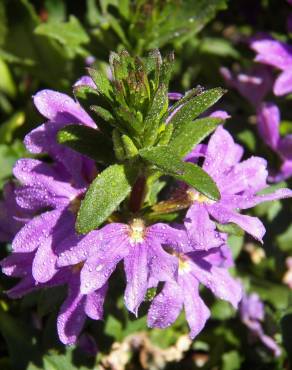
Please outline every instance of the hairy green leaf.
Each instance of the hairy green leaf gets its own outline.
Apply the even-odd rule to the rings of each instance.
[[[139,153],[141,157],[150,163],[154,165],[160,170],[167,174],[171,175],[179,180],[183,181],[195,189],[209,198],[217,201],[220,197],[220,193],[215,183],[209,175],[200,167],[194,164],[186,162],[182,162],[179,157],[166,146],[158,146],[160,147],[142,149]]]
[[[223,121],[218,118],[205,117],[207,118],[198,119],[194,121],[185,121],[180,124],[174,132],[170,141],[169,146],[178,156],[182,158],[187,154],[199,143],[205,138],[213,131],[214,131],[219,124]]]
[[[220,88],[216,88],[205,91],[186,102],[175,112],[171,118],[170,122],[174,125],[175,130],[180,128],[180,125],[187,121],[188,122],[193,120],[217,102],[224,94],[224,90]]]
[[[64,128],[58,132],[58,142],[67,146],[87,156],[100,163],[106,164],[114,162],[114,157],[112,153],[112,146],[111,142],[108,137],[104,135],[101,131],[86,126],[80,125],[69,125]]]
[[[131,188],[136,176],[135,170],[132,165],[131,170],[124,165],[115,164],[107,168],[97,176],[90,186],[81,205],[77,218],[76,227],[78,233],[85,234],[98,227],[114,212],[123,200],[129,195]]]

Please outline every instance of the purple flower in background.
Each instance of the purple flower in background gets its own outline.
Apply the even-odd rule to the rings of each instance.
[[[278,154],[281,159],[282,163],[279,171],[271,175],[270,178],[271,181],[278,182],[286,179],[292,176],[292,135],[287,135],[283,138],[280,137],[279,129],[280,121],[280,112],[278,108],[275,104],[271,103],[263,103],[258,109],[257,113],[258,129],[260,135],[264,141],[274,152]]]
[[[127,284],[125,294],[125,303],[128,309],[136,315],[139,307],[143,300],[147,291],[149,279],[154,278],[160,281],[167,281],[172,279],[176,276],[177,270],[177,261],[175,257],[169,254],[163,249],[162,244],[170,248],[180,245],[186,250],[190,247],[185,231],[173,228],[166,224],[156,224],[146,227],[142,219],[134,219],[130,224],[114,223],[106,225],[101,229],[88,234],[81,240],[70,241],[71,249],[64,247],[58,260],[58,266],[62,266],[73,265],[81,262],[85,262],[81,272],[81,293],[87,294],[103,286],[115,269],[118,263],[123,260]],[[63,249],[60,245],[58,249]]]
[[[292,90],[292,46],[286,44],[280,41],[275,40],[270,38],[263,38],[258,40],[253,40],[251,43],[251,47],[257,54],[255,61],[276,67],[282,71],[278,78],[276,79],[273,90],[275,95],[278,96],[284,95],[290,93]]]
[[[77,265],[70,267],[59,269],[52,278],[44,283],[40,283],[36,281],[32,273],[32,268],[35,257],[35,252],[15,252],[0,262],[3,273],[9,276],[20,278],[20,282],[14,287],[7,292],[8,296],[12,298],[19,298],[37,289],[52,287],[66,284],[68,287],[67,297],[61,307],[57,320],[57,328],[60,340],[65,344],[74,344],[81,331],[87,316],[95,320],[100,320],[103,316],[103,304],[107,288],[106,284],[99,289],[86,295],[80,293],[80,271],[82,266]]]
[[[273,78],[269,67],[263,66],[258,65],[253,67],[249,72],[245,73],[239,73],[235,76],[228,68],[224,67],[220,68],[220,72],[225,81],[228,86],[233,88],[237,90],[242,96],[248,100],[250,104],[256,107],[261,103],[268,92],[272,89],[273,83]]]
[[[250,208],[262,202],[274,200],[292,196],[292,191],[288,189],[280,189],[275,192],[264,195],[256,194],[267,187],[267,163],[263,158],[257,157],[252,157],[241,162],[243,153],[243,149],[240,145],[236,144],[230,134],[220,125],[211,137],[207,146],[201,146],[201,154],[198,153],[196,148],[194,157],[188,155],[188,160],[197,160],[196,156],[200,155],[204,157],[203,169],[211,176],[216,183],[220,191],[221,197],[219,201],[213,201],[204,196],[193,189],[188,189],[187,194],[192,204],[186,214],[185,225],[188,231],[193,230],[199,219],[204,220],[204,224],[207,225],[207,219],[210,226],[204,226],[211,230],[215,227],[209,216],[223,224],[230,223],[234,223],[261,242],[265,233],[265,229],[261,221],[256,217],[239,214],[237,210],[242,210]],[[201,217],[196,218],[197,214]]]
[[[252,336],[259,339],[262,343],[274,353],[274,356],[280,356],[281,350],[274,340],[274,339],[269,336],[265,334],[262,326],[262,322],[264,321],[265,314],[264,309],[264,305],[260,298],[256,293],[253,293],[249,295],[244,294],[239,306],[239,311],[242,322],[248,327],[251,332]]]
[[[200,296],[199,291],[199,284],[202,284],[212,291],[214,295],[221,299],[227,300],[236,308],[241,298],[241,285],[233,278],[230,275],[227,268],[232,265],[232,259],[229,248],[225,245],[221,243],[221,247],[209,249],[209,238],[214,231],[210,231],[205,233],[202,243],[206,245],[201,248],[207,250],[196,251],[185,253],[178,245],[174,254],[177,257],[179,266],[177,279],[165,283],[161,292],[154,299],[148,313],[148,325],[152,327],[165,328],[171,325],[176,319],[184,306],[187,320],[190,328],[190,335],[193,339],[203,328],[210,315],[209,310]],[[209,227],[206,221],[206,229]]]

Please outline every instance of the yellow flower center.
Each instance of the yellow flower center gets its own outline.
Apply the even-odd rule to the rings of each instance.
[[[188,198],[189,198],[191,202],[196,202],[210,204],[214,204],[215,202],[216,201],[212,200],[204,195],[198,192],[193,189],[188,189],[187,192]]]
[[[145,234],[145,225],[142,219],[134,218],[130,224],[129,234],[130,240],[134,243],[138,243],[143,242]]]

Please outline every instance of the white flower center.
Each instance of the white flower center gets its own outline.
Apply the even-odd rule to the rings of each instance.
[[[193,189],[188,189],[187,192],[188,197],[192,202],[196,202],[210,204],[214,204],[215,202],[215,201],[198,192]]]
[[[129,233],[130,240],[134,243],[138,243],[143,242],[145,235],[145,225],[142,219],[134,218],[136,219],[133,219],[129,226],[130,226]]]

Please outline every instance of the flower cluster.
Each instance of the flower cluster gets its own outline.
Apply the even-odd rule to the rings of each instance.
[[[102,319],[105,296],[111,293],[108,287],[109,280],[119,263],[123,263],[126,285],[124,296],[126,308],[136,316],[149,288],[161,289],[151,302],[148,312],[148,326],[165,328],[174,322],[184,307],[192,339],[201,331],[210,315],[210,311],[202,299],[199,288],[200,284],[211,290],[214,295],[229,302],[236,308],[242,297],[241,285],[227,270],[234,264],[227,242],[228,235],[220,229],[220,225],[235,224],[261,242],[266,229],[258,218],[238,213],[263,202],[292,196],[292,191],[285,189],[263,195],[257,194],[267,187],[267,162],[258,156],[243,160],[243,149],[220,124],[222,120],[217,116],[194,119],[218,98],[218,91],[195,91],[184,96],[174,96],[179,101],[169,108],[166,84],[166,64],[162,64],[160,74],[148,64],[153,80],[141,71],[141,60],[133,62],[126,53],[114,61],[112,85],[91,69],[91,78],[83,78],[74,88],[89,92],[105,103],[95,109],[103,119],[113,126],[111,133],[115,159],[110,165],[105,164],[106,158],[98,158],[99,150],[90,140],[78,146],[89,133],[99,140],[104,135],[105,150],[108,146],[107,127],[100,123],[99,128],[78,101],[58,92],[47,90],[39,92],[34,98],[35,106],[46,119],[45,123],[28,134],[23,142],[32,154],[46,154],[51,159],[20,159],[14,168],[15,183],[1,206],[9,217],[5,217],[7,239],[12,238],[12,253],[0,263],[5,274],[20,279],[17,285],[7,292],[10,297],[17,298],[37,289],[61,285],[67,285],[67,297],[59,312],[57,326],[60,339],[64,344],[72,344],[77,340],[87,317],[96,320]],[[176,190],[165,200],[159,200],[154,187],[162,173],[174,177]],[[195,145],[206,136],[215,129],[207,144]],[[200,135],[196,132],[189,138],[189,131],[197,124],[201,129]],[[167,222],[163,215],[174,213],[173,223]],[[110,106],[114,98],[115,105],[111,111],[104,108]],[[154,85],[159,78],[164,82]],[[143,131],[138,124],[144,125]]]

